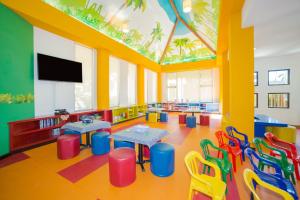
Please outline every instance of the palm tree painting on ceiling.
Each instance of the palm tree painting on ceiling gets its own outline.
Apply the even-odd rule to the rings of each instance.
[[[189,62],[197,61],[205,59],[214,59],[215,55],[212,49],[216,49],[218,19],[219,13],[219,0],[191,0],[192,4],[192,10],[188,13],[183,13],[182,0],[85,0],[43,0],[45,2],[61,11],[117,41],[140,53],[155,62],[162,64]]]

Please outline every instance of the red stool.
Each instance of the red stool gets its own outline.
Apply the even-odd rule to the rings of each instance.
[[[80,136],[78,135],[61,135],[63,136],[59,136],[57,140],[57,154],[58,158],[63,160],[66,159],[72,158],[76,156],[80,153]]]
[[[187,115],[185,114],[179,114],[179,124],[186,124],[186,119]]]
[[[146,145],[144,145],[143,148],[143,156],[146,158],[150,158],[150,150],[148,146]],[[160,139],[157,143],[161,142],[161,141]]]
[[[200,125],[205,126],[209,126],[210,122],[210,119],[209,115],[200,115]]]
[[[115,149],[109,153],[109,171],[110,183],[115,186],[120,187],[128,186],[129,185],[135,181],[136,177],[136,154],[134,149],[126,147],[122,147],[122,148]]]

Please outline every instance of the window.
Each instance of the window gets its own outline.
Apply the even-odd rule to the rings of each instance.
[[[190,102],[219,102],[219,73],[218,69],[211,69],[209,70],[204,70],[192,71],[173,73],[167,73],[165,77],[166,77],[166,81],[163,83],[165,84],[164,88],[167,88],[163,91],[166,91],[167,101]]]
[[[92,49],[76,44],[75,47],[75,60],[82,63],[82,70],[83,82],[81,83],[75,83],[75,110],[84,110],[96,108],[96,100],[95,73],[95,51]]]
[[[271,108],[289,108],[289,93],[268,93],[268,107]]]
[[[145,103],[149,103],[148,104],[152,103],[156,103],[157,101],[157,73],[147,69],[145,69],[144,74],[144,78],[145,78],[144,82],[145,96]]]
[[[289,85],[290,81],[290,70],[288,69],[285,69],[281,70],[269,70],[268,73],[268,85]]]
[[[110,56],[109,77],[109,84],[110,90],[109,94],[110,98],[110,107],[124,106],[128,106],[136,104],[136,65],[133,64],[117,58],[112,56]]]

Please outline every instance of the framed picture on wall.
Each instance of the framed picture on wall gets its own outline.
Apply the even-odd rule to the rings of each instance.
[[[282,69],[280,70],[269,70],[268,73],[268,85],[289,85],[290,83],[290,69]]]
[[[254,93],[254,108],[258,108],[258,93]]]
[[[290,97],[289,93],[268,93],[268,108],[289,108],[289,95]]]
[[[256,70],[254,73],[254,86],[258,86],[258,73]]]

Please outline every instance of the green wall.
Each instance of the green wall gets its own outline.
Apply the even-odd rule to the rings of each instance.
[[[0,156],[9,153],[9,131],[7,122],[22,119],[29,118],[34,116],[34,108],[33,97],[34,91],[33,68],[33,26],[18,15],[0,3],[0,79]]]

